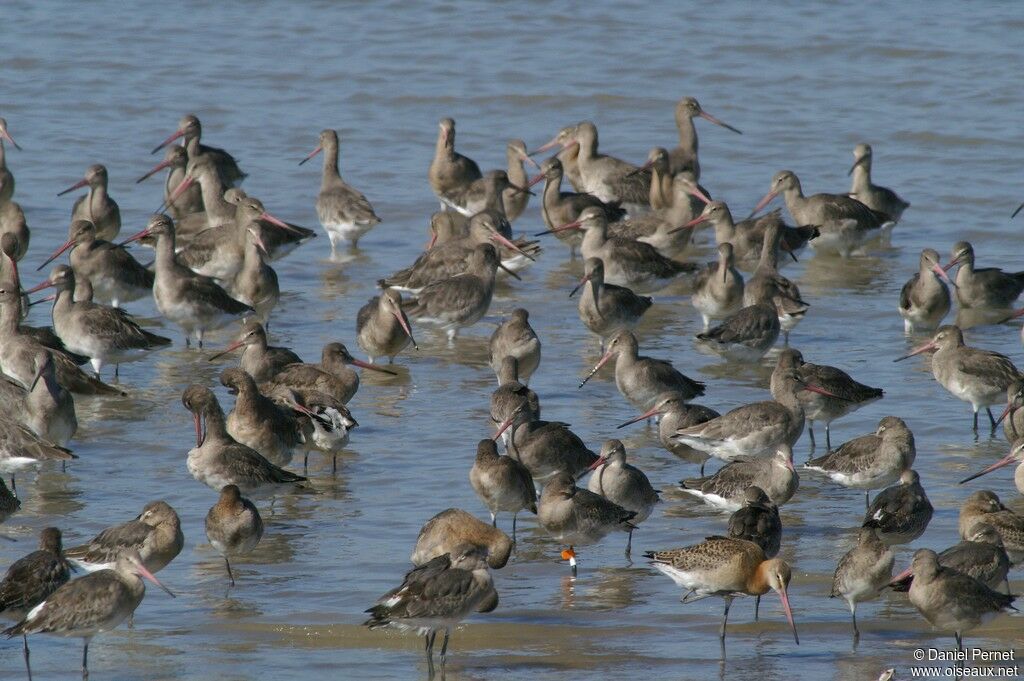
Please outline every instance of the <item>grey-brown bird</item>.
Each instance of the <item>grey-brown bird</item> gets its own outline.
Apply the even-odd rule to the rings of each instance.
[[[230,563],[230,557],[249,553],[259,542],[263,535],[264,525],[258,510],[251,501],[241,496],[239,489],[236,485],[226,485],[221,491],[218,501],[209,511],[205,520],[205,529],[207,537],[211,544],[223,557],[231,585],[236,585]]]

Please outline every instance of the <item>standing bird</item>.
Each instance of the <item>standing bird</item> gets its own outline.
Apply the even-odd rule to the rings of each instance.
[[[540,420],[540,404],[534,391],[529,391],[518,407],[500,425],[493,438],[501,437],[508,429],[508,454],[527,467],[535,481],[546,486],[554,477],[563,474],[575,479],[585,473],[599,457],[564,423]]]
[[[175,252],[175,235],[173,223],[167,215],[153,215],[145,229],[129,238],[129,242],[149,236],[157,236],[156,272],[153,294],[157,309],[168,319],[181,327],[185,334],[186,346],[191,344],[190,337],[194,334],[201,350],[206,332],[220,328],[237,319],[254,313],[253,308],[233,298],[212,278],[196,274],[178,262]]]
[[[606,339],[621,330],[632,330],[638,325],[642,317],[653,303],[653,298],[638,295],[628,288],[605,282],[604,265],[600,257],[587,258],[584,264],[585,273],[579,284],[570,293],[570,298],[582,289],[578,305],[579,317],[586,327],[599,338],[601,350],[604,350]]]
[[[247,176],[239,167],[235,158],[223,149],[201,144],[202,127],[198,118],[193,114],[187,114],[181,118],[176,131],[153,149],[151,153],[155,153],[179,138],[183,138],[183,145],[188,153],[189,161],[200,157],[206,159],[214,165],[225,186],[230,187],[241,183]]]
[[[100,164],[95,164],[87,168],[83,179],[57,194],[57,197],[87,186],[89,188],[86,195],[76,200],[72,208],[71,220],[87,220],[95,225],[97,238],[109,241],[116,237],[121,227],[121,218],[119,206],[108,194],[108,175],[106,167]]]
[[[762,595],[773,589],[779,594],[786,617],[792,629],[795,641],[799,646],[799,640],[789,601],[787,590],[791,579],[791,568],[783,559],[766,557],[760,546],[747,540],[713,536],[698,544],[676,549],[646,552],[652,566],[665,574],[686,591],[682,602],[687,603],[711,596],[721,596],[725,601],[725,609],[719,634],[723,652],[729,610],[734,599],[742,595]]]
[[[587,486],[588,490],[600,495],[624,509],[636,513],[630,521],[631,526],[625,553],[630,556],[633,529],[649,517],[654,507],[660,500],[658,491],[654,489],[646,475],[638,468],[626,462],[626,453],[623,443],[616,439],[610,439],[603,443],[599,458],[591,467],[592,473]]]
[[[300,162],[300,166],[322,151],[324,154],[321,187],[316,203],[318,217],[328,236],[331,244],[331,254],[334,258],[338,240],[350,241],[353,248],[357,248],[359,239],[382,220],[374,212],[373,207],[363,194],[345,182],[340,175],[338,163],[339,145],[337,131],[330,129],[325,129],[320,133],[319,144],[316,149]]]
[[[266,394],[273,392],[275,386],[285,386],[301,394],[308,391],[319,391],[346,405],[356,393],[360,385],[360,376],[351,366],[358,367],[393,376],[397,375],[395,371],[376,365],[363,362],[353,357],[344,344],[336,342],[325,344],[322,350],[321,362],[317,364],[305,363],[287,365],[259,387]]]
[[[904,321],[904,330],[907,335],[919,330],[933,330],[939,326],[951,308],[951,298],[947,283],[951,283],[945,270],[941,265],[940,254],[935,249],[927,248],[921,251],[918,272],[905,283],[901,290],[898,310]]]
[[[706,477],[685,479],[680,483],[682,490],[715,507],[730,511],[737,511],[745,501],[748,487],[757,484],[776,506],[784,505],[793,497],[799,485],[799,477],[794,468],[792,448],[783,444],[771,456],[735,460],[725,465],[714,474]]]
[[[280,291],[277,273],[266,261],[270,253],[257,227],[250,226],[246,230],[246,240],[242,264],[230,288],[234,298],[254,309],[256,318],[265,322],[269,320],[270,313],[276,306],[280,298]]]
[[[967,575],[985,584],[990,588],[996,589],[1005,584],[1007,593],[1010,593],[1007,577],[1010,566],[1010,560],[999,534],[990,524],[979,522],[973,526],[966,538],[938,554],[939,564]],[[914,577],[910,576],[890,585],[895,591],[904,592],[908,590]]]
[[[415,350],[419,350],[412,333],[409,320],[402,307],[403,301],[401,295],[396,289],[386,288],[380,295],[370,299],[358,312],[356,322],[357,344],[367,353],[369,362],[373,363],[376,357],[388,357],[388,364],[393,363],[394,357],[411,344]]]
[[[157,573],[169,564],[180,552],[185,544],[179,516],[169,504],[161,500],[147,503],[140,514],[130,521],[105,529],[87,543],[67,549],[65,554],[73,563],[90,572],[102,569],[112,569],[119,558],[132,552],[136,553],[148,571]]]
[[[889,216],[896,222],[900,220],[903,213],[911,204],[901,198],[891,189],[872,184],[871,176],[873,152],[871,145],[864,143],[856,144],[853,153],[855,160],[848,172],[852,177],[851,189],[848,195],[866,205],[871,209]]]
[[[857,200],[844,195],[823,193],[805,197],[796,174],[789,170],[781,170],[773,177],[770,190],[755,206],[752,215],[757,213],[781,193],[784,197],[786,206],[794,220],[800,225],[817,225],[821,235],[810,243],[816,250],[837,252],[845,258],[862,245],[866,239],[875,235],[883,226],[892,222],[892,217],[874,210]]]
[[[638,410],[645,411],[652,407],[661,393],[668,391],[676,391],[691,399],[703,395],[705,391],[705,383],[689,378],[675,369],[670,362],[638,355],[638,341],[631,331],[619,331],[608,344],[606,352],[591,371],[581,383],[580,388],[602,367],[615,357],[615,381],[620,394]]]
[[[834,482],[845,487],[865,490],[865,508],[870,507],[869,490],[883,488],[897,481],[904,472],[910,469],[916,459],[916,448],[913,434],[902,419],[894,416],[886,416],[880,420],[874,433],[858,437],[843,444],[820,457],[808,460],[805,465],[806,469],[822,473]]]
[[[428,171],[428,179],[432,189],[440,201],[442,210],[453,208],[457,203],[458,199],[474,181],[482,178],[482,174],[478,165],[472,160],[455,151],[455,121],[450,118],[443,118],[439,124],[439,131],[434,156]]]
[[[807,310],[806,305],[798,307],[787,307],[787,301],[776,295],[771,301],[761,302],[744,307],[726,318],[719,324],[706,331],[695,335],[699,345],[729,361],[758,362],[776,342],[781,331],[780,318],[790,314],[801,315]]]
[[[1009,358],[998,353],[968,346],[964,342],[962,330],[956,325],[944,325],[938,329],[931,340],[894,361],[899,361],[926,352],[934,351],[931,361],[931,371],[936,381],[957,398],[972,405],[973,415],[973,432],[978,433],[978,410],[985,406],[994,433],[997,424],[991,410],[991,405],[998,404],[1003,400],[1010,385],[1022,375]]]
[[[616,530],[631,532],[637,527],[633,522],[637,511],[628,510],[590,490],[578,488],[572,475],[563,471],[555,475],[544,487],[538,506],[538,521],[545,531],[561,544],[569,547],[562,553],[562,557],[569,561],[573,576],[577,575],[577,565],[575,547],[597,543],[608,534]]]
[[[529,199],[530,193],[522,190],[527,187],[529,179],[523,163],[528,163],[539,170],[539,166],[529,155],[524,141],[520,139],[513,139],[508,142],[506,147],[507,173],[508,179],[513,186],[504,189],[502,196],[504,211],[509,222],[515,221],[526,209]]]
[[[38,633],[49,633],[65,637],[83,638],[84,644],[82,662],[83,679],[88,679],[88,650],[91,639],[98,633],[112,630],[133,614],[142,601],[145,594],[144,577],[174,597],[173,593],[161,584],[144,565],[136,553],[128,553],[118,558],[113,568],[97,571],[63,585],[30,611],[19,623],[0,632],[9,637]]]
[[[58,382],[52,353],[39,347],[34,357],[35,377],[27,389],[14,380],[0,380],[0,403],[7,405],[23,424],[40,438],[62,447],[66,446],[77,430],[78,424],[73,396]]]
[[[173,145],[166,148],[164,160],[156,165],[145,174],[135,181],[137,185],[163,169],[169,169],[164,184],[164,200],[168,212],[176,221],[193,214],[200,213],[205,210],[203,202],[201,187],[194,184],[188,187],[184,193],[173,199],[171,197],[173,192],[181,183],[184,178],[188,162],[187,150],[181,146]]]
[[[415,298],[405,303],[404,308],[411,318],[420,323],[438,326],[446,332],[449,343],[453,343],[460,329],[473,325],[487,313],[493,296],[496,271],[500,264],[496,249],[491,244],[480,244],[470,254],[467,270],[463,273],[425,286]]]
[[[652,291],[662,288],[680,277],[692,275],[699,269],[694,263],[681,263],[664,256],[651,244],[627,238],[609,235],[607,216],[602,208],[588,207],[581,212],[578,220],[551,230],[556,233],[572,229],[585,230],[580,250],[585,258],[600,258],[604,264],[606,281],[640,291]]]
[[[781,548],[782,525],[777,506],[761,488],[752,484],[744,492],[744,505],[732,513],[728,522],[728,538],[750,541],[758,545],[762,550],[766,558],[774,558]],[[755,621],[758,620],[761,595],[756,595],[755,600]]]
[[[744,279],[735,267],[732,244],[726,242],[718,245],[718,260],[714,263],[710,263],[698,273],[694,281],[691,303],[702,316],[704,332],[709,329],[711,320],[724,319],[739,311],[744,301]]]
[[[17,238],[20,245],[18,259],[23,256],[29,245],[30,232],[26,222],[24,213],[20,205],[12,200],[15,189],[15,178],[6,165],[6,155],[5,140],[13,145],[17,149],[21,150],[8,131],[6,119],[0,118],[0,234],[11,234]]]
[[[616,201],[625,206],[631,206],[634,210],[642,212],[649,209],[651,176],[650,172],[638,172],[638,167],[620,159],[600,153],[598,149],[599,142],[597,128],[591,121],[583,121],[577,124],[572,135],[572,144],[578,145],[578,155],[577,159],[581,180],[585,190],[605,202]]]
[[[907,544],[920,537],[924,532],[932,517],[934,509],[921,483],[918,473],[909,468],[902,473],[897,484],[881,491],[872,502],[864,516],[863,527],[874,529],[880,540],[887,545]]]
[[[492,526],[496,527],[497,513],[504,511],[513,513],[512,533],[513,543],[516,539],[516,522],[518,512],[525,509],[537,515],[537,495],[529,469],[511,456],[499,456],[494,439],[483,439],[478,444],[476,458],[469,474],[471,484],[478,497],[483,501],[491,514]]]
[[[1011,307],[1024,290],[1024,272],[1009,273],[997,268],[975,268],[975,255],[973,247],[969,242],[961,241],[953,245],[951,261],[943,267],[947,272],[954,266],[958,266],[955,282],[955,294],[960,308],[976,308],[1007,309]]]
[[[283,485],[294,485],[307,479],[275,465],[254,450],[238,442],[228,434],[223,412],[214,394],[207,388],[193,384],[184,391],[182,399],[183,406],[193,414],[197,444],[187,454],[187,468],[195,479],[218,491],[227,485],[234,484],[243,492],[249,494],[258,491],[273,490]]]
[[[997,419],[997,423],[1003,422],[1004,438],[1012,445],[1024,437],[1024,398],[1024,377],[1013,381],[1007,388],[1007,405],[1000,417]]]
[[[63,554],[61,531],[54,527],[47,527],[40,532],[39,549],[13,562],[7,570],[0,585],[0,616],[19,621],[48,598],[59,588],[69,581],[72,567]],[[24,646],[23,652],[27,671],[31,680],[30,655],[26,634],[22,634]]]
[[[766,228],[763,238],[761,256],[751,278],[746,282],[743,292],[743,306],[749,306],[761,303],[770,306],[777,297],[784,302],[774,304],[779,317],[780,328],[784,335],[784,341],[788,343],[790,331],[803,319],[809,306],[802,298],[798,286],[778,271],[778,261],[781,239],[781,222],[776,222]]]
[[[662,447],[677,456],[689,462],[701,464],[700,475],[704,476],[705,463],[711,457],[704,452],[673,440],[677,431],[704,423],[720,416],[717,411],[700,405],[687,404],[684,393],[668,391],[658,396],[653,406],[646,412],[617,425],[617,429],[658,415],[658,438]]]
[[[1011,606],[1016,597],[995,591],[981,582],[954,569],[940,565],[937,554],[931,549],[919,549],[914,554],[911,567],[896,578],[896,582],[908,575],[914,576],[909,592],[910,601],[924,618],[934,627],[947,631],[953,631],[959,650],[963,650],[963,635],[1006,610],[1017,610]]]
[[[8,130],[8,125],[6,119],[0,117],[0,202],[5,202],[10,200],[14,193],[15,189],[15,180],[14,176],[6,166],[6,150],[4,142],[10,142],[16,149],[21,150],[20,146],[15,142]]]
[[[981,490],[970,495],[960,509],[958,523],[960,538],[966,539],[976,532],[978,524],[985,523],[994,528],[1001,538],[1010,560],[1013,565],[1021,564],[1024,560],[1024,516],[1004,506],[996,494],[988,490]]]
[[[250,374],[258,384],[268,380],[291,364],[302,364],[301,358],[288,348],[269,345],[265,329],[259,322],[252,320],[244,324],[237,338],[222,351],[210,357],[209,362],[243,347],[240,363],[241,368]]]
[[[290,463],[296,451],[306,448],[302,424],[292,409],[283,408],[261,393],[251,375],[239,368],[228,368],[221,373],[220,381],[236,398],[234,406],[226,420],[227,430],[230,436],[240,443],[251,448],[276,466],[284,466]]]
[[[696,180],[700,179],[700,167],[698,155],[698,139],[696,129],[694,125],[694,118],[700,117],[737,134],[742,134],[740,130],[725,123],[704,111],[695,97],[684,97],[675,106],[675,120],[679,135],[678,145],[669,152],[670,173],[675,174],[688,170],[694,174]]]
[[[873,528],[864,527],[859,530],[857,544],[841,558],[834,573],[831,591],[828,597],[833,598],[841,596],[846,600],[851,613],[854,641],[858,640],[860,635],[856,619],[857,603],[874,599],[891,580],[894,561],[894,555],[892,549],[880,539]]]
[[[804,362],[802,354],[798,350],[787,348],[782,352],[789,355],[793,364],[797,367],[798,375],[803,382],[818,386],[835,397],[827,397],[819,393],[805,391],[798,393],[808,424],[808,429],[812,450],[815,446],[813,426],[815,420],[825,422],[826,447],[831,450],[830,433],[831,422],[855,411],[883,397],[883,390],[860,383],[838,368],[826,365],[818,365]]]
[[[466,617],[475,612],[491,612],[498,606],[498,597],[486,560],[486,554],[476,546],[464,544],[455,548],[451,553],[442,555],[407,573],[401,585],[385,594],[367,611],[372,617],[363,624],[372,629],[390,626],[401,631],[413,630],[426,637],[426,649],[430,678],[434,675],[433,648],[437,633],[443,629],[445,634],[440,653],[441,668],[443,672],[451,629]]]
[[[684,444],[726,461],[742,457],[766,456],[775,453],[779,446],[784,444],[792,448],[803,431],[805,418],[802,406],[797,396],[799,391],[806,390],[827,392],[816,386],[804,383],[800,378],[795,367],[786,363],[786,355],[780,355],[780,359],[773,373],[773,380],[776,384],[775,399],[757,402],[738,407],[723,415],[700,424],[677,430],[673,439],[677,442]]]
[[[98,380],[104,363],[114,363],[117,368],[123,362],[141,360],[153,351],[173,344],[170,339],[151,333],[142,328],[123,310],[87,300],[75,301],[76,279],[73,268],[63,265],[57,265],[47,280],[26,292],[31,293],[53,286],[57,291],[51,311],[53,328],[68,350],[90,358],[90,363]]]
[[[492,335],[489,342],[489,362],[496,376],[499,374],[504,358],[510,356],[517,359],[519,380],[527,386],[530,378],[539,366],[541,359],[541,343],[536,333],[529,323],[529,312],[524,308],[515,308],[506,320],[501,322]]]
[[[36,269],[40,270],[68,249],[72,249],[68,260],[78,277],[90,281],[97,302],[106,303],[116,307],[125,302],[132,302],[151,295],[155,279],[154,273],[141,264],[123,247],[98,237],[95,224],[87,220],[76,220],[70,224],[68,240]]]
[[[575,230],[558,231],[558,228],[578,220],[582,211],[590,207],[597,207],[604,211],[609,222],[615,222],[625,217],[626,213],[617,202],[605,203],[592,194],[560,191],[564,170],[563,165],[556,156],[544,161],[541,165],[541,172],[529,181],[528,187],[545,180],[541,201],[541,214],[547,229],[556,235],[558,239],[570,245],[570,255],[574,257],[576,250],[582,242],[582,234]]]
[[[264,531],[264,525],[258,510],[250,500],[241,496],[239,488],[235,485],[226,485],[221,489],[220,496],[216,504],[210,508],[205,520],[205,529],[207,537],[211,544],[224,558],[231,586],[235,585],[229,557],[247,554],[259,543]]]

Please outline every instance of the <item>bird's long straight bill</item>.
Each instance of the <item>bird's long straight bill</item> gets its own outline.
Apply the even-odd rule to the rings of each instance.
[[[660,411],[656,405],[646,412],[640,415],[630,419],[616,426],[618,430],[627,426],[652,417],[659,414]]]
[[[969,476],[960,481],[959,484],[963,484],[985,475],[989,473],[1009,465],[1017,461],[1017,456],[1015,450],[993,464],[976,473]]]
[[[898,362],[904,360],[922,353],[937,349],[937,346],[933,342],[929,342],[913,350],[909,353],[893,360],[894,362]]]
[[[604,356],[599,361],[585,378],[581,382],[577,388],[582,388],[590,379],[594,375],[608,362],[613,355],[611,352],[606,352]]]

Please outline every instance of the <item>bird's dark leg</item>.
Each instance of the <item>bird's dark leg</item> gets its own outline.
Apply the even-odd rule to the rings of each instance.
[[[231,586],[235,586],[235,581],[233,575],[228,557],[226,556],[224,557],[225,563]]]
[[[808,432],[810,440],[812,450],[816,449],[816,443],[813,428],[813,421],[808,421]]]
[[[852,623],[853,629],[854,640],[855,642],[859,639],[860,635],[859,629],[857,624],[856,615],[856,605],[854,604],[851,608]]]
[[[425,649],[428,662],[428,678],[434,678],[435,672],[432,654],[435,636],[436,636],[436,632],[432,629],[426,636],[426,644]]]
[[[512,540],[513,538],[513,544],[515,544],[517,540],[516,535],[517,516],[517,512],[513,514],[512,532],[513,530]]]
[[[88,648],[89,644],[89,640],[87,637],[84,641],[83,655],[82,662],[82,671],[83,679],[88,679],[89,675],[87,664]]]
[[[957,642],[957,646],[959,651],[963,651],[963,643],[962,636],[960,632],[955,632],[955,638]]]
[[[732,597],[727,596],[725,599],[725,606],[722,623],[720,629],[720,639],[724,646],[724,642],[726,634],[727,621],[730,608],[731,607]]]
[[[986,407],[986,411],[990,421],[991,433],[995,433],[997,429],[997,424],[990,407]]]
[[[627,546],[625,552],[626,557],[629,558],[631,554],[631,544],[633,529],[630,529],[628,535]]]
[[[446,628],[441,650],[440,654],[440,658],[442,666],[443,667],[445,663],[447,651],[450,635],[450,628]]]
[[[27,673],[28,681],[32,681],[32,674],[30,664],[30,652],[27,640],[27,635],[23,634],[23,638],[24,646],[23,651],[26,668]]]
[[[759,607],[761,598],[759,595],[755,597],[755,622],[758,621],[759,617]]]
[[[974,411],[973,418],[973,431],[977,436],[978,430],[978,416],[977,411]]]
[[[866,510],[870,510],[869,490],[865,490],[865,506]]]
[[[826,433],[826,445],[827,451],[831,451],[830,432],[830,423],[826,423],[825,427]]]
[[[492,527],[497,527],[496,520],[496,514],[493,512],[491,512],[492,523]]]

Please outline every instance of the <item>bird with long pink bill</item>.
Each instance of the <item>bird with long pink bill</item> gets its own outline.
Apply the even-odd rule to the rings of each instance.
[[[669,153],[669,170],[674,174],[688,170],[694,174],[696,180],[700,179],[701,172],[698,155],[699,147],[694,118],[701,118],[737,134],[743,134],[740,130],[722,121],[703,110],[697,99],[693,97],[684,97],[676,105],[674,114],[679,136],[677,145]]]
[[[123,303],[132,302],[151,295],[156,276],[133,257],[129,251],[111,242],[100,238],[95,225],[87,220],[76,220],[70,224],[68,239],[38,267],[38,271],[70,249],[69,261],[77,276],[90,281],[96,301],[109,304],[117,308]]]
[[[362,368],[393,377],[398,375],[396,371],[377,365],[364,362],[353,357],[345,345],[338,342],[331,342],[323,346],[320,363],[301,363],[287,365],[259,386],[264,393],[271,391],[277,386],[292,388],[298,392],[313,390],[326,394],[346,405],[359,390],[360,376],[351,366]]]
[[[774,210],[760,217],[745,219],[736,224],[727,204],[721,201],[709,201],[698,215],[679,229],[692,229],[706,222],[714,229],[716,243],[720,245],[727,242],[733,245],[736,261],[741,269],[751,270],[759,263],[763,250],[763,244],[767,230],[773,225],[779,225],[780,237],[778,255],[780,265],[797,258],[809,242],[820,235],[817,226],[789,226],[781,219],[781,209]]]
[[[667,391],[679,392],[690,399],[703,395],[705,391],[705,384],[685,376],[667,361],[639,355],[638,341],[631,331],[621,331],[609,341],[605,353],[588,375],[579,384],[580,389],[611,359],[615,359],[615,381],[620,394],[638,410],[647,410],[653,406],[659,395]]]
[[[832,397],[836,396],[817,386],[806,382],[800,377],[792,355],[784,351],[780,356],[771,380],[777,387],[772,393],[775,399],[743,405],[708,421],[676,431],[673,440],[726,461],[742,457],[770,456],[781,445],[793,446],[803,432],[805,423],[805,413],[796,392],[807,389]]]
[[[668,258],[677,258],[686,252],[691,245],[695,231],[692,227],[687,227],[709,199],[686,174],[680,174],[671,180],[668,194],[671,204],[661,209],[655,209],[641,215],[629,217],[613,223],[609,223],[608,232],[611,236],[633,239],[651,245],[662,255]]]
[[[557,231],[557,227],[577,221],[582,211],[589,207],[596,207],[604,210],[609,221],[615,222],[627,215],[618,202],[605,203],[591,194],[574,192],[565,192],[560,189],[565,167],[557,157],[551,157],[541,164],[539,173],[529,180],[526,186],[531,187],[543,181],[545,182],[541,195],[541,215],[548,230],[555,234],[560,241],[569,245],[570,255],[574,257],[576,250],[582,242],[582,234],[575,230]]]
[[[981,490],[971,494],[960,507],[958,522],[959,533],[962,540],[970,537],[976,530],[978,525],[984,523],[994,528],[1000,537],[1012,564],[1017,565],[1024,563],[1024,516],[1005,506],[997,495],[990,490]]]
[[[331,256],[335,257],[339,240],[350,242],[352,248],[357,248],[359,239],[381,222],[369,200],[363,194],[343,180],[340,174],[338,161],[339,155],[339,144],[337,132],[331,129],[325,129],[320,134],[318,146],[301,161],[299,165],[306,163],[320,153],[324,153],[321,186],[316,202],[317,215],[329,239],[331,246]]]
[[[187,152],[189,160],[201,158],[207,159],[213,164],[225,185],[230,187],[239,184],[246,178],[247,174],[241,171],[234,157],[222,149],[201,144],[202,127],[198,117],[193,114],[187,114],[181,118],[175,131],[150,152],[155,153],[161,149],[179,139],[183,139],[183,145]]]
[[[435,215],[431,222],[431,231],[434,236],[446,235],[444,240],[432,240],[428,250],[419,256],[413,264],[379,281],[380,285],[397,289],[401,292],[416,295],[427,286],[467,272],[473,251],[482,245],[489,244],[495,247],[500,259],[498,267],[515,278],[520,279],[514,270],[533,260],[536,253],[535,243],[521,239],[511,240],[502,234],[494,217],[488,213],[479,213],[468,220],[466,231],[460,234],[457,227]],[[513,257],[519,260],[518,264],[512,262]]]
[[[999,353],[969,346],[965,344],[962,330],[954,325],[946,325],[939,328],[932,339],[895,360],[897,362],[927,352],[933,352],[931,359],[931,371],[936,381],[957,398],[972,405],[973,413],[973,432],[978,433],[978,410],[984,407],[988,415],[993,433],[997,424],[990,407],[1002,402],[1010,385],[1022,375],[1009,358]]]
[[[143,564],[136,552],[119,557],[113,569],[101,570],[64,584],[28,613],[23,620],[1,632],[9,637],[39,633],[48,633],[64,637],[82,638],[84,642],[82,662],[83,679],[88,679],[88,653],[90,642],[95,635],[115,628],[132,615],[141,603],[145,594],[144,578],[161,588],[171,597],[175,596]]]
[[[857,200],[841,194],[818,193],[808,197],[804,196],[800,181],[793,171],[781,170],[773,177],[770,190],[758,203],[751,212],[751,217],[756,214],[780,194],[784,197],[786,206],[794,220],[801,225],[817,225],[820,235],[810,243],[816,251],[838,252],[844,258],[848,257],[868,239],[878,234],[885,225],[893,223],[891,217],[873,210]]]
[[[778,558],[767,559],[761,546],[747,540],[714,536],[698,544],[674,549],[645,552],[652,566],[666,575],[686,591],[681,601],[686,604],[712,596],[724,598],[725,608],[719,632],[723,655],[729,610],[734,599],[742,595],[760,596],[771,590],[779,595],[785,615],[792,630],[795,642],[799,645],[799,639],[788,596],[788,589],[791,579],[791,569],[787,562]]]
[[[628,288],[605,282],[605,273],[603,260],[596,258],[586,258],[584,265],[584,275],[580,282],[569,294],[570,299],[579,291],[578,314],[585,327],[598,337],[602,352],[605,350],[606,340],[621,330],[632,330],[639,324],[643,316],[654,303],[651,297],[638,295]]]
[[[51,317],[55,331],[69,350],[88,357],[98,379],[105,363],[115,363],[115,378],[119,373],[119,363],[141,360],[154,351],[172,344],[171,339],[146,331],[123,310],[87,300],[75,301],[76,279],[73,269],[65,265],[57,265],[48,279],[26,292],[32,293],[51,287],[58,289],[51,311]]]
[[[240,363],[241,368],[250,374],[258,383],[268,380],[289,365],[302,363],[301,357],[288,348],[269,345],[266,330],[262,324],[254,320],[246,320],[236,339],[223,350],[209,357],[209,361],[214,361],[223,356],[242,348]]]
[[[108,194],[108,173],[106,167],[101,164],[95,164],[86,169],[83,179],[57,194],[60,196],[84,187],[88,187],[87,194],[77,199],[72,207],[71,220],[88,220],[96,226],[97,239],[113,240],[121,229],[121,218],[119,206]]]
[[[188,162],[188,154],[183,146],[167,146],[164,159],[135,181],[138,185],[162,170],[168,170],[164,183],[164,203],[167,207],[167,211],[174,219],[179,220],[195,213],[201,213],[205,210],[201,187],[196,184],[192,184],[182,193],[172,200],[171,195],[184,179]]]
[[[1019,463],[1014,474],[1014,484],[1019,493],[1024,494],[1024,438],[1014,443],[1009,453],[994,463],[979,471],[961,480],[959,484],[963,484],[976,479],[982,476],[1015,463]]]
[[[578,221],[562,225],[549,231],[555,233],[570,230],[584,230],[584,235],[581,245],[581,253],[586,258],[598,257],[603,261],[605,269],[605,280],[609,283],[628,287],[640,293],[657,290],[682,277],[694,275],[700,267],[692,263],[682,263],[666,257],[650,244],[626,238],[609,235],[607,216],[602,208],[590,207],[581,211]]]
[[[1007,404],[1000,416],[996,421],[997,425],[1002,423],[1003,427],[1004,437],[1011,446],[1024,437],[1024,397],[1024,377],[1012,381],[1007,389]]]
[[[476,456],[469,474],[470,482],[478,497],[485,505],[490,513],[493,527],[497,527],[497,514],[502,511],[512,513],[512,540],[516,542],[516,528],[518,511],[527,510],[537,515],[537,494],[530,472],[524,465],[511,456],[499,456],[494,439],[483,439],[478,443]]]
[[[165,215],[154,215],[149,221],[146,228],[127,239],[126,244],[153,235],[157,240],[153,296],[158,310],[168,319],[181,327],[185,334],[186,346],[190,346],[193,333],[201,350],[206,332],[220,328],[242,317],[252,315],[255,311],[247,305],[231,297],[214,279],[197,274],[179,262],[175,252],[175,235],[173,222]]]
[[[771,456],[736,460],[728,463],[711,476],[683,479],[680,483],[681,490],[716,508],[732,511],[738,510],[744,502],[747,489],[752,485],[759,485],[774,504],[781,507],[795,495],[799,485],[799,477],[794,467],[792,447],[782,444]]]
[[[936,553],[929,549],[919,549],[914,553],[911,566],[894,578],[895,583],[913,575],[909,596],[910,602],[932,626],[944,632],[953,632],[958,650],[963,650],[963,635],[1002,613],[1017,609],[1011,605],[1017,597],[998,592],[979,581],[954,569],[942,566]]]
[[[388,288],[367,302],[357,313],[356,323],[357,343],[368,355],[369,362],[373,364],[376,357],[388,357],[388,364],[393,363],[395,357],[411,344],[414,350],[419,350],[411,329],[411,325],[407,315],[402,309],[402,296],[397,290]]]
[[[700,465],[700,475],[703,476],[705,465],[710,456],[702,451],[677,442],[673,439],[677,431],[686,428],[704,423],[720,416],[719,412],[702,405],[687,404],[684,393],[670,391],[660,394],[654,404],[649,410],[618,425],[617,429],[658,416],[658,441],[662,447],[683,460]]]

